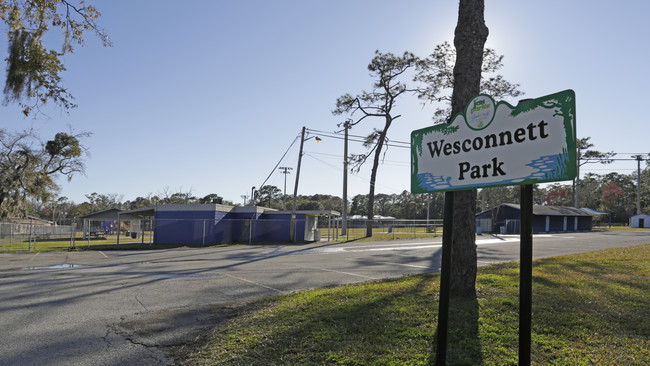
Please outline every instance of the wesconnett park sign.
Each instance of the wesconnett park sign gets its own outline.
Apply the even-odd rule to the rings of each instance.
[[[576,177],[576,143],[575,94],[573,90],[567,90],[535,99],[522,101],[515,107],[502,101],[497,104],[490,96],[481,94],[470,100],[464,113],[457,114],[451,122],[413,131],[411,135],[411,193],[460,190],[494,186],[517,185],[570,180]]]

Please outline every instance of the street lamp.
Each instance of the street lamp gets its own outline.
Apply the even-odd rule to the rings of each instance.
[[[285,176],[284,181],[284,188],[283,205],[283,209],[287,210],[286,209],[286,186],[287,174],[290,174],[290,172],[288,172],[294,168],[288,167],[280,167],[277,169],[282,170],[282,174],[286,175]]]

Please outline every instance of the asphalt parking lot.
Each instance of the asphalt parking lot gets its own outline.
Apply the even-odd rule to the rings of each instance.
[[[238,305],[261,297],[307,289],[439,271],[440,255],[440,239],[399,241],[340,243],[317,243],[302,245],[244,245],[171,250],[9,254],[0,254],[0,325],[4,331],[0,333],[0,363],[10,365],[117,365],[132,364],[163,365],[174,364],[168,351],[193,339],[202,332],[230,316]],[[534,258],[598,250],[613,247],[650,243],[650,232],[622,231],[616,232],[535,235],[534,240]],[[517,236],[483,236],[477,239],[479,266],[519,259],[519,241]]]

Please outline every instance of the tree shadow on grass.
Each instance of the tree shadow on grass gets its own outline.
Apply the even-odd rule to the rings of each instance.
[[[233,325],[226,333],[217,332],[208,349],[216,349],[220,353],[229,353],[232,359],[236,358],[243,364],[347,364],[354,365],[377,364],[402,364],[426,361],[434,333],[435,308],[433,280],[431,274],[406,279],[367,283],[358,285],[320,289],[264,301],[262,308],[241,319],[241,323]],[[204,363],[218,364],[225,361],[215,353],[216,358],[202,359]],[[201,363],[194,359],[188,359],[185,364]]]
[[[479,365],[483,364],[483,360],[481,350],[481,344],[479,334],[479,306],[476,294],[464,297],[458,296],[453,296],[450,298],[449,309],[446,362],[447,365]],[[437,352],[436,348],[439,335],[437,328],[434,346],[427,364],[432,365],[437,365],[436,360]]]

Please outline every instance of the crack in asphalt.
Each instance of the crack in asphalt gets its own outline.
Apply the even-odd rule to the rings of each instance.
[[[140,347],[146,351],[144,358],[153,361],[145,363],[148,365],[156,365],[163,366],[172,365],[174,362],[174,358],[168,350],[178,346],[174,345],[154,344],[150,344],[145,342],[139,341],[125,329],[120,331],[120,324],[112,324],[107,326],[107,330],[106,335],[102,338],[107,344],[107,349],[114,347],[113,343],[109,340],[109,336],[113,334],[133,346]],[[123,316],[120,322],[124,320]]]
[[[145,311],[148,311],[148,308],[141,302],[139,298],[138,299],[139,294],[137,294],[134,296],[136,301],[140,304]]]

